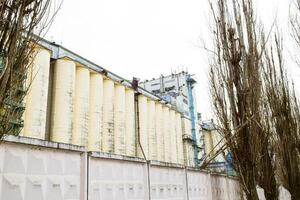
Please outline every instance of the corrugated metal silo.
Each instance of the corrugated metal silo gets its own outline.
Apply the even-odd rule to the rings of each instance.
[[[75,89],[74,105],[73,122],[72,143],[73,145],[87,146],[88,142],[88,133],[89,111],[89,92],[90,78],[90,74],[89,69],[79,66],[77,67],[76,68]]]
[[[113,153],[114,151],[114,84],[113,80],[105,79],[103,83],[103,125],[102,146],[102,150],[105,152]]]
[[[89,123],[88,144],[88,150],[91,151],[100,151],[101,149],[102,133],[103,111],[103,77],[101,74],[95,73],[91,73],[90,76],[90,90],[89,117]]]
[[[157,160],[157,143],[155,125],[155,116],[156,118],[155,111],[155,103],[154,101],[149,99],[148,102],[148,117],[147,115],[148,134],[149,158],[151,160]]]
[[[126,105],[125,108],[125,120],[126,138],[125,136],[126,144],[126,155],[131,156],[136,156],[136,143],[135,124],[135,114],[134,95],[134,91],[130,89],[126,89],[125,94],[125,101]]]
[[[47,101],[48,93],[48,89],[50,65],[50,52],[45,49],[37,48],[35,53],[35,57],[29,71],[30,74],[28,74],[27,83],[29,83],[30,87],[26,97],[26,105],[25,103],[26,109],[24,115],[25,120],[23,132],[24,136],[36,138],[41,139],[45,139],[46,123]]]
[[[73,98],[75,89],[75,81],[76,67],[74,62],[70,60],[66,59],[60,59],[55,62],[54,66],[53,83],[52,110],[51,121],[51,134],[50,136],[52,141],[66,143],[71,143],[72,129],[73,102]]]
[[[157,140],[157,159],[160,161],[164,161],[164,135],[163,128],[164,126],[163,121],[163,117],[162,104],[160,103],[156,103],[155,108],[156,112],[155,117],[155,125]]]
[[[147,97],[143,96],[144,95],[139,95],[138,98],[138,104],[139,110],[138,114],[139,120],[139,131],[140,141],[139,140],[138,143],[139,144],[139,141],[143,149],[141,149],[140,145],[138,145],[138,150],[137,155],[142,158],[144,157],[142,151],[143,150],[146,157],[148,160],[148,153],[149,155],[148,146],[147,123],[147,111],[148,113],[147,104]]]
[[[125,87],[122,85],[115,85],[114,102],[114,153],[124,155],[126,154],[125,141]]]

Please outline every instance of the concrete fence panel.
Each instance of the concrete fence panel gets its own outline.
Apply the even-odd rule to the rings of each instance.
[[[211,178],[210,174],[204,172],[200,172],[195,170],[191,170],[191,169],[187,171],[188,189],[189,200],[215,200],[212,198],[211,183]]]
[[[81,154],[77,151],[68,151],[69,145],[67,145],[64,150],[58,150],[54,147],[58,143],[52,143],[52,148],[47,148],[47,142],[40,141],[41,146],[31,146],[15,143],[2,143],[0,146],[0,190],[0,200],[53,200],[80,199],[81,185],[80,169],[81,165]]]
[[[150,195],[151,199],[156,200],[168,199],[169,200],[186,200],[187,198],[186,187],[186,181],[185,172],[183,168],[175,167],[170,167],[155,165],[150,165],[150,191],[151,191]]]
[[[147,167],[146,162],[140,159],[132,158],[131,160],[127,157],[112,155],[101,153],[92,153],[89,159],[89,173],[88,177],[89,183],[88,191],[89,195],[89,200],[126,200],[133,199],[142,200],[147,199],[148,194],[147,183],[148,185],[147,171]]]
[[[21,137],[7,136],[0,146],[0,200],[151,200],[161,200],[165,199],[172,200],[241,200],[241,192],[237,180],[229,177],[209,173],[180,165],[154,161],[147,162],[143,159],[97,152],[89,152],[83,147],[71,145]],[[284,188],[280,187],[280,200],[291,200],[290,195]],[[263,191],[259,189],[260,199],[264,199]]]

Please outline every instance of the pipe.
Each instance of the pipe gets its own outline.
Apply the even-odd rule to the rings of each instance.
[[[139,115],[139,111],[138,96],[141,94],[139,93],[135,93],[135,101],[136,107],[135,105],[136,111],[136,116],[137,122],[136,126],[137,124],[137,129],[138,143],[141,149],[144,159],[147,161],[146,154],[145,156],[144,150],[141,143],[140,136],[140,128]]]
[[[191,128],[192,134],[193,143],[192,141],[194,152],[194,159],[195,167],[198,167],[198,155],[197,157],[198,152],[196,140],[196,136],[195,117],[195,112],[193,96],[192,87],[193,89],[193,81],[190,74],[189,76],[188,74],[187,81],[188,92],[189,108],[191,120],[192,130]]]
[[[144,150],[141,143],[140,136],[140,129],[139,116],[139,112],[138,95],[139,97],[140,93],[136,92],[134,96],[135,100],[136,107],[135,105],[136,111],[136,118],[137,122],[136,126],[137,126],[138,139],[138,143],[141,149],[143,156],[146,161],[147,170],[148,188],[148,194],[149,200],[151,199],[151,189],[150,182],[151,184],[150,179],[150,160],[147,160],[147,158],[145,154]]]

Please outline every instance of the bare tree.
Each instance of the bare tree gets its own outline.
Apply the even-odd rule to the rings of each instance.
[[[300,49],[300,0],[291,0],[292,4],[291,3],[290,16],[290,23],[291,35],[295,43],[295,46],[292,47],[298,49],[299,50],[295,52],[298,52]],[[297,63],[298,66],[300,66],[300,58],[298,53],[294,54],[296,55],[293,55],[296,63]]]
[[[23,100],[28,88],[24,87],[26,78],[27,70],[33,55],[33,52],[38,41],[39,35],[44,33],[52,22],[54,16],[58,10],[50,10],[51,0],[0,0],[0,89],[0,140],[4,134],[18,134],[22,127],[22,116],[24,109]]]
[[[300,141],[300,120],[299,103],[296,96],[295,91],[291,84],[285,71],[282,53],[283,52],[282,45],[282,40],[277,36],[275,40],[275,49],[272,48],[271,52],[265,52],[266,64],[264,79],[266,84],[265,91],[269,107],[269,122],[272,127],[274,138],[274,143],[276,159],[278,167],[278,174],[280,182],[291,194],[292,200],[300,199],[300,153],[299,149]]]
[[[264,62],[262,56],[265,49],[265,39],[263,31],[256,23],[251,0],[219,0],[214,3],[210,2],[212,13],[214,20],[214,51],[211,62],[211,70],[210,74],[211,90],[216,115],[220,127],[219,131],[226,140],[226,144],[233,156],[233,165],[238,174],[239,179],[243,190],[248,200],[258,200],[257,185],[261,186],[264,190],[266,199],[277,199],[278,191],[275,176],[273,157],[274,152],[271,148],[270,133],[266,126],[266,119],[264,118],[265,106],[262,101],[263,97],[262,75]]]
[[[293,7],[292,12],[290,15],[290,23],[292,31],[292,35],[299,49],[300,47],[300,0],[293,0],[292,3]]]

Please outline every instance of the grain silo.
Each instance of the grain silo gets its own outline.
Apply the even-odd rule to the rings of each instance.
[[[114,96],[114,153],[124,155],[126,154],[125,145],[125,87],[122,85],[116,84],[114,88],[115,91]]]
[[[170,144],[171,154],[171,162],[174,163],[178,163],[177,154],[178,156],[177,147],[177,140],[175,126],[176,121],[175,120],[175,112],[174,110],[170,110],[170,140],[171,146]]]
[[[138,149],[137,153],[138,157],[143,158],[144,158],[144,156],[148,159],[148,155],[149,151],[148,152],[148,147],[147,122],[147,115],[148,110],[147,103],[147,97],[146,97],[143,95],[139,95],[138,98],[138,112],[139,130],[139,138],[138,136],[139,141],[137,141],[138,145]],[[145,155],[144,155],[143,155],[144,152]]]
[[[77,66],[76,68],[75,89],[74,104],[73,123],[72,140],[72,144],[77,145],[83,146],[87,146],[88,142],[87,137],[88,137],[88,133],[89,101],[89,92],[90,78],[90,74],[89,69],[85,68],[86,67]]]
[[[136,156],[136,143],[135,124],[135,108],[134,91],[131,89],[126,89],[125,94],[125,132],[126,138],[125,136],[126,144],[126,155],[131,156]]]
[[[54,67],[53,82],[52,108],[51,123],[51,131],[50,136],[52,141],[66,143],[71,143],[72,129],[73,102],[73,99],[75,87],[75,79],[76,67],[74,62],[70,60],[66,59],[60,59],[55,61]]]
[[[102,150],[105,152],[113,153],[114,151],[114,83],[113,81],[109,79],[105,79],[103,83],[103,125],[102,146]]]
[[[183,151],[184,157],[184,161],[186,165],[191,167],[194,166],[194,150],[192,142],[192,135],[191,126],[191,122],[190,120],[186,118],[182,118],[182,128],[184,139],[183,143],[183,147],[184,153]]]
[[[163,124],[164,142],[164,161],[167,162],[171,162],[171,146],[170,129],[170,111],[169,107],[165,106],[163,108]]]
[[[180,164],[184,164],[183,151],[183,145],[182,130],[182,126],[181,117],[180,113],[176,113],[175,116],[175,123],[177,124],[175,124],[177,140],[178,163]]]
[[[183,118],[183,123],[184,127],[183,125],[184,129],[184,134],[188,137],[192,137],[191,128],[191,123],[189,119],[185,118]]]
[[[162,104],[157,102],[155,105],[155,112],[156,110],[155,119],[155,129],[157,141],[157,159],[160,161],[164,161],[164,135],[163,128],[164,126],[163,121],[163,117]]]
[[[29,71],[27,82],[30,86],[29,90],[26,96],[26,109],[24,114],[25,122],[23,132],[24,136],[36,138],[41,139],[45,139],[46,123],[47,102],[48,92],[48,85],[50,66],[50,53],[47,49],[37,48],[35,53],[35,57]]]
[[[91,151],[101,151],[102,132],[103,110],[103,77],[101,74],[92,72],[90,75],[90,84],[89,115],[89,123],[88,144],[88,150]]]
[[[148,133],[148,141],[149,155],[149,159],[152,160],[157,160],[157,143],[155,127],[155,116],[156,118],[155,111],[155,103],[153,100],[149,99],[148,100],[148,113],[147,117]]]

